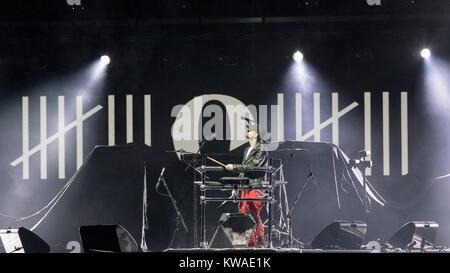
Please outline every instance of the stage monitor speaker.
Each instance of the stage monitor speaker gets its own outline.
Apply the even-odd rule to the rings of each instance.
[[[439,227],[438,223],[430,221],[411,221],[402,226],[388,241],[392,246],[403,249],[408,248],[422,248],[426,246],[433,246],[437,232]]]
[[[367,229],[367,225],[365,222],[353,221],[334,221],[323,230],[315,237],[311,243],[311,247],[315,249],[335,249],[356,250],[360,248],[364,240]]]
[[[48,244],[36,234],[24,227],[20,227],[17,228],[0,229],[0,238],[2,242],[4,249],[6,253],[50,253],[50,248]]]
[[[80,235],[84,252],[139,252],[140,250],[137,243],[127,230],[120,225],[90,225],[88,226],[81,226],[79,230],[80,230]]]
[[[220,218],[218,225],[212,238],[210,242],[210,248],[239,248],[247,246],[247,242],[253,230],[255,223],[254,219],[250,215],[246,214],[236,213],[223,213]]]

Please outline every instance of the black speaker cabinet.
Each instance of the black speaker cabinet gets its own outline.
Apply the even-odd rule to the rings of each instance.
[[[246,214],[236,213],[223,213],[220,218],[218,225],[210,242],[210,248],[237,248],[246,247],[249,237],[253,230],[255,223],[254,219],[250,215]]]
[[[422,247],[433,245],[436,237],[437,231],[439,227],[438,223],[430,221],[431,222],[423,221],[413,221],[407,223],[400,228],[388,241],[392,246],[403,249],[407,248],[424,248]]]
[[[355,250],[360,248],[364,240],[367,229],[367,225],[365,222],[353,221],[355,222],[347,221],[334,221],[324,229],[315,237],[311,243],[311,247],[315,249],[336,249]]]
[[[125,228],[120,225],[93,225],[89,226],[80,226],[80,235],[84,252],[139,252],[140,250],[138,245],[134,239]]]
[[[23,227],[18,228],[0,229],[0,236],[4,249],[6,253],[49,253],[50,249],[49,245],[42,239],[37,235],[31,231]]]

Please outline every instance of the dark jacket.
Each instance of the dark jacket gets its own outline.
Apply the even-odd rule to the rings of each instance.
[[[255,173],[250,173],[252,167],[261,167],[266,166],[267,161],[268,157],[267,151],[262,151],[261,143],[257,143],[248,156],[246,157],[249,146],[245,149],[243,157],[242,164],[235,164],[234,167],[235,171],[239,172],[241,176],[246,176],[253,179],[260,178],[264,176],[261,172]]]

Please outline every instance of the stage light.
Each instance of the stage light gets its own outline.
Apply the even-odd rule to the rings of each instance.
[[[110,57],[107,55],[103,55],[102,57],[101,55],[100,61],[102,65],[108,65],[110,62]]]
[[[426,59],[430,57],[431,55],[431,51],[427,48],[425,48],[421,50],[421,54],[420,52],[422,58]]]
[[[299,51],[297,50],[293,55],[293,60],[296,62],[301,62],[303,59],[303,54]]]

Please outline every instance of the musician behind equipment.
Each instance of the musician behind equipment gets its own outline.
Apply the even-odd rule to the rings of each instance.
[[[229,171],[238,172],[240,177],[244,177],[245,173],[249,172],[253,167],[262,167],[266,165],[268,157],[267,152],[262,150],[261,140],[257,127],[250,127],[245,137],[248,139],[249,145],[244,151],[242,164],[228,164],[224,167]],[[240,213],[247,214],[251,214],[256,220],[255,226],[247,242],[247,247],[256,247],[263,246],[266,242],[263,223],[260,214],[264,205],[263,202],[257,201],[242,201],[238,203],[238,209]],[[240,190],[240,198],[263,198],[265,193],[261,190],[254,189],[250,190]],[[250,186],[261,186],[261,178],[257,178],[250,181]],[[232,192],[233,197],[239,194],[235,191]]]

